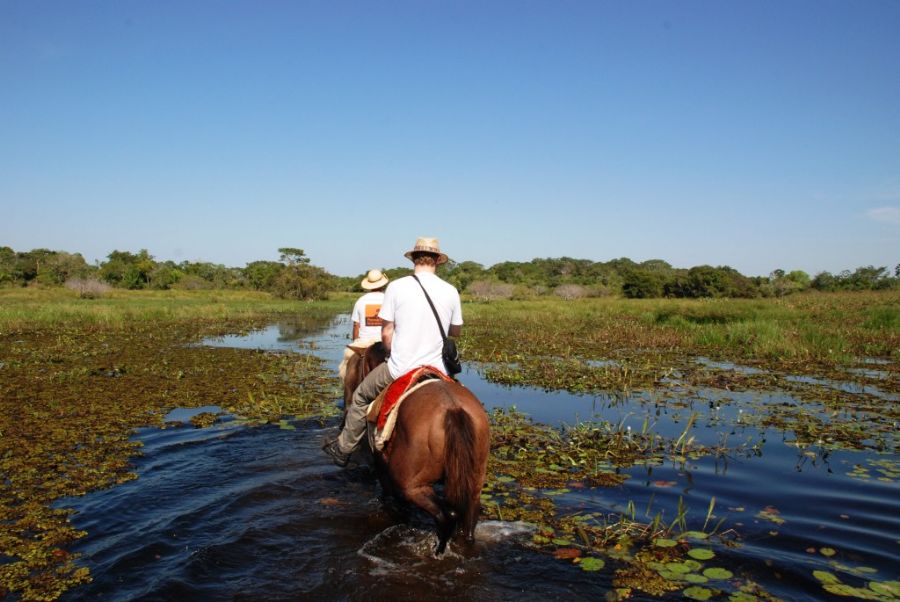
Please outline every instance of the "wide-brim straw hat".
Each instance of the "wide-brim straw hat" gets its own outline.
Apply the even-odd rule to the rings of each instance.
[[[439,265],[448,262],[448,256],[441,252],[438,239],[436,238],[419,237],[416,241],[414,248],[403,255],[412,261],[412,254],[418,252],[426,252],[437,256],[436,263]]]
[[[381,288],[387,285],[389,281],[388,277],[383,274],[381,270],[373,269],[368,272],[366,277],[361,281],[361,287],[365,290],[373,290]]]

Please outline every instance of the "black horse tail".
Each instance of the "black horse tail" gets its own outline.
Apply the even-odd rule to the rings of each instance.
[[[462,519],[462,528],[468,539],[472,540],[480,509],[481,486],[476,455],[476,433],[472,419],[464,409],[456,407],[447,411],[444,422],[445,438],[445,471],[444,494],[447,501]]]

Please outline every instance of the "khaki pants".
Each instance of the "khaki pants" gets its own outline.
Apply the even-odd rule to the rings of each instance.
[[[390,374],[387,363],[382,363],[372,370],[360,384],[355,391],[347,411],[345,425],[337,440],[338,447],[342,453],[350,453],[358,447],[366,433],[366,415],[369,406],[383,389],[392,383],[394,379]]]

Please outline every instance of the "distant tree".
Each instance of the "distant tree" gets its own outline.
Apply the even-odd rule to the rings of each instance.
[[[392,281],[402,277],[407,276],[413,273],[412,266],[397,266],[399,267],[389,268],[381,271]],[[364,275],[360,275],[357,284],[359,283]]]
[[[48,284],[61,285],[71,278],[84,278],[89,276],[95,269],[88,265],[81,254],[77,253],[73,254],[66,252],[58,251],[47,257],[39,270],[37,277],[38,281]]]
[[[305,254],[304,249],[285,247],[278,249],[280,256],[280,260],[287,263],[290,266],[303,264],[307,264],[311,261]]]
[[[875,267],[870,265],[863,267],[859,267],[849,276],[850,288],[854,290],[874,290],[887,288],[891,285],[888,281],[889,273],[886,267]]]
[[[795,270],[788,273],[780,269],[772,272],[770,276],[770,282],[774,295],[779,297],[798,292],[809,288],[811,284],[811,279],[807,273],[801,270]]]
[[[173,261],[166,261],[157,264],[155,268],[148,274],[148,283],[151,288],[162,290],[170,289],[180,281],[184,274]]]
[[[158,265],[146,249],[142,249],[136,254],[125,251],[114,250],[107,256],[108,260],[100,265],[100,275],[103,280],[114,286],[131,289],[139,289],[144,288],[150,283],[150,275]]]
[[[485,278],[486,274],[484,267],[480,264],[472,261],[465,261],[461,263],[451,262],[446,263],[447,268],[441,275],[445,280],[455,286],[458,290],[463,291],[474,281]]]
[[[686,273],[679,273],[669,282],[664,286],[665,296],[674,297],[700,298],[707,297],[735,297],[750,298],[759,296],[759,291],[754,285],[753,281],[728,266],[715,267],[704,265],[691,268]]]
[[[4,246],[0,248],[0,285],[22,284],[17,274],[17,256],[15,252],[11,247]]]
[[[332,278],[324,269],[310,264],[310,260],[302,249],[286,247],[279,249],[281,260],[287,263],[274,282],[274,293],[278,296],[285,298],[302,299],[319,299],[327,297],[327,291],[332,287]]]
[[[655,298],[663,296],[666,282],[665,276],[661,273],[644,269],[630,269],[623,274],[622,292],[625,297],[632,298]]]
[[[249,286],[256,290],[272,290],[280,272],[286,267],[282,263],[271,261],[255,261],[248,264],[244,269],[244,276]]]
[[[671,265],[666,261],[659,259],[650,259],[638,264],[640,269],[644,271],[665,274],[670,274],[674,271]]]
[[[837,290],[839,285],[837,280],[834,275],[826,271],[824,271],[815,275],[810,284],[811,288],[816,290],[828,292]]]

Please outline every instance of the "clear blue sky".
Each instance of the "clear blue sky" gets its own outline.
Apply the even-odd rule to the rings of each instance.
[[[419,235],[436,236],[450,257],[484,264],[547,257],[665,259],[677,267],[727,264],[750,276],[779,268],[813,273],[900,263],[900,1],[471,2],[79,1],[0,0],[0,243],[20,251],[41,247],[81,253],[91,262],[113,251],[148,249],[158,260],[204,260],[234,266],[278,257],[278,246],[303,247],[313,263],[343,276],[407,263],[402,256]]]

